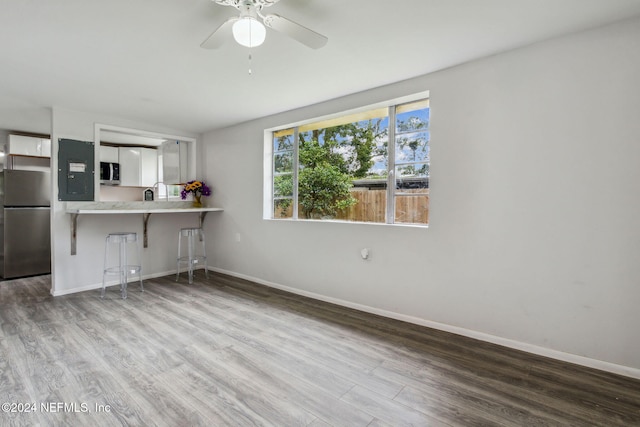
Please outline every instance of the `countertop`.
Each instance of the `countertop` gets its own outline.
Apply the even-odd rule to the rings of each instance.
[[[66,208],[66,212],[72,214],[131,214],[174,213],[207,212],[222,211],[222,208],[205,206],[198,208],[192,206],[192,202],[188,201],[159,201],[147,202],[139,201],[137,202],[67,202]]]
[[[151,202],[138,201],[134,202],[66,202],[66,213],[70,215],[71,225],[70,230],[71,246],[70,255],[76,255],[77,235],[77,222],[79,216],[86,214],[142,214],[144,248],[148,248],[148,234],[147,223],[152,214],[183,213],[198,213],[200,226],[201,228],[204,220],[208,212],[224,211],[222,208],[212,207],[203,207],[197,208],[193,206],[191,201],[157,201]]]

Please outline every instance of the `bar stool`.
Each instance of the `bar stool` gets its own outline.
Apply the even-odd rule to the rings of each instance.
[[[206,260],[205,236],[202,228],[195,227],[197,228],[183,228],[179,231],[178,238],[178,248],[177,267],[176,282],[179,278],[181,264],[186,264],[188,269],[188,278],[189,284],[193,284],[193,277],[194,265],[200,263],[204,264],[205,275],[208,279],[208,270]],[[196,237],[201,243],[201,254],[196,254],[195,245],[195,241]],[[187,251],[187,255],[182,255],[182,240],[186,237]]]
[[[104,263],[103,276],[103,284],[101,292],[101,298],[104,298],[106,286],[106,276],[111,275],[119,276],[120,282],[121,295],[123,299],[127,299],[127,286],[129,275],[138,274],[140,283],[141,292],[144,292],[141,270],[141,259],[140,250],[137,233],[133,232],[118,232],[107,234],[105,241]],[[128,259],[132,249],[137,258],[133,260]],[[132,263],[137,261],[137,265]],[[115,259],[117,254],[117,260]]]

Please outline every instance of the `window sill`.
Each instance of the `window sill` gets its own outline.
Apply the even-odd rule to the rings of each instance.
[[[339,224],[360,225],[383,226],[391,227],[416,228],[425,229],[429,228],[429,224],[420,224],[398,223],[390,224],[386,223],[353,221],[339,220],[323,219],[325,220],[313,219],[302,219],[284,218],[280,219],[274,218],[264,218],[262,219],[267,221],[282,222],[291,222],[298,223],[302,222],[309,223],[324,223]]]

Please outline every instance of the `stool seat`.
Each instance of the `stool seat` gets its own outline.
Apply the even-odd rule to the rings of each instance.
[[[201,264],[204,268],[206,278],[208,278],[208,272],[205,239],[205,235],[201,227],[194,227],[192,228],[182,228],[178,234],[178,249],[177,266],[176,281],[178,281],[180,273],[180,266],[186,264],[188,272],[188,280],[189,284],[193,284],[193,273],[196,265]],[[186,256],[182,252],[182,243],[183,239],[186,239],[187,251]],[[196,250],[196,239],[198,239],[201,243],[199,254]]]
[[[105,246],[103,270],[103,284],[100,297],[104,299],[106,287],[106,277],[110,275],[119,277],[119,281],[122,299],[127,299],[127,287],[129,276],[137,274],[139,278],[140,286],[142,293],[144,290],[142,276],[142,271],[140,250],[137,233],[133,232],[115,232],[107,235],[105,239]]]

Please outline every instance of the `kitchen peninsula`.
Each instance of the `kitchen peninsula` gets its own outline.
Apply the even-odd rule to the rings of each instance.
[[[76,255],[77,231],[77,221],[79,216],[89,214],[89,215],[142,214],[143,226],[143,236],[144,248],[148,247],[147,225],[151,214],[197,213],[199,216],[199,223],[201,228],[205,217],[208,212],[220,212],[224,209],[213,207],[193,207],[192,202],[176,201],[177,202],[163,201],[146,202],[140,201],[133,201],[131,202],[67,202],[66,213],[70,214],[71,227],[71,255]]]

